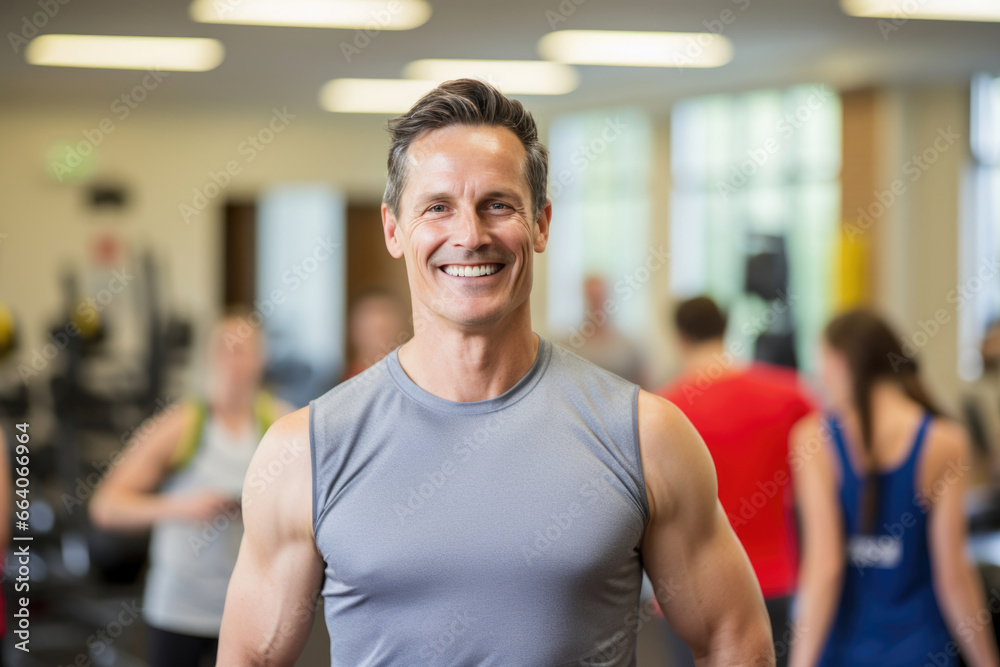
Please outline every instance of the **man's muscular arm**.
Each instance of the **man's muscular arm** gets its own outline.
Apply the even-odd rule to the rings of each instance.
[[[664,615],[677,635],[689,645],[698,666],[745,665],[775,665],[769,621],[759,585],[745,553],[732,530],[718,500],[714,465],[703,441],[686,417],[672,404],[645,391],[640,391],[638,416],[641,457],[651,516],[643,538],[642,557]]]
[[[316,548],[312,526],[312,487],[308,408],[303,408],[280,419],[267,431],[255,454],[244,483],[243,504],[244,535],[235,569],[229,585],[220,635],[218,667],[232,667],[293,665],[308,637],[323,575],[323,561]]]

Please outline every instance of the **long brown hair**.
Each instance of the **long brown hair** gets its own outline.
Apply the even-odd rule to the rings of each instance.
[[[929,395],[920,379],[915,356],[906,354],[900,339],[884,320],[867,309],[859,308],[844,313],[833,319],[826,327],[824,335],[829,346],[846,357],[852,385],[852,401],[858,416],[862,445],[870,463],[873,452],[871,393],[876,380],[895,380],[906,395],[934,416],[941,415],[941,411]],[[861,528],[863,532],[870,535],[873,530],[879,504],[879,491],[874,467],[869,464],[863,488]]]

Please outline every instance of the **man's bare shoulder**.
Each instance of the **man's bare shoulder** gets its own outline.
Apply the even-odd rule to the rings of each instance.
[[[646,390],[640,390],[638,400],[638,413],[640,445],[644,459],[647,453],[652,457],[670,459],[676,455],[680,455],[693,444],[689,441],[693,438],[703,445],[692,424],[680,408],[673,402]]]
[[[268,430],[267,434],[272,434],[276,437],[292,437],[303,436],[308,437],[310,409],[308,405],[299,409],[293,409],[275,420],[275,421]]]
[[[639,441],[643,472],[651,514],[658,513],[662,516],[671,512],[679,498],[704,495],[703,491],[708,489],[714,498],[716,485],[714,466],[709,453],[701,437],[686,416],[674,403],[647,391],[640,389],[638,403]]]
[[[311,537],[312,511],[312,479],[309,426],[309,406],[291,412],[276,420],[266,432],[258,447],[248,470],[243,489],[243,504],[246,517],[251,521],[255,519],[280,527],[288,528],[299,534],[306,529]]]

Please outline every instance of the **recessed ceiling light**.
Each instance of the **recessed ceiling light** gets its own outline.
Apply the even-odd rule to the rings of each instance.
[[[320,90],[319,99],[321,107],[327,111],[351,113],[401,113],[406,111],[425,94],[437,86],[439,81],[404,79],[359,79],[345,78],[328,81]]]
[[[121,69],[153,69],[171,71],[207,71],[215,68],[223,61],[224,49],[221,43],[214,39],[50,34],[40,36],[31,41],[27,47],[25,57],[29,64],[51,66]]]
[[[560,63],[540,61],[487,60],[424,59],[411,62],[404,70],[404,76],[415,79],[444,81],[461,78],[478,78],[489,82],[508,94],[558,95],[570,92],[578,86],[579,76],[574,68]]]
[[[431,6],[424,0],[236,0],[229,2],[218,0],[196,0],[190,5],[189,14],[195,22],[235,24],[380,30],[408,30],[424,24],[431,15]]]
[[[1000,3],[995,0],[911,0],[907,1],[893,0],[841,0],[842,11],[850,15],[864,17],[873,17],[895,19],[911,19],[950,20],[996,22],[1000,20]]]
[[[541,39],[538,46],[540,54],[547,59],[563,63],[597,65],[657,67],[720,67],[732,59],[732,46],[728,39],[721,34],[636,31],[564,30],[549,33]]]

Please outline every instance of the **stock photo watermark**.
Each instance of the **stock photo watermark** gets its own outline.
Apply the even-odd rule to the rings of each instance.
[[[340,41],[340,50],[349,65],[354,58],[361,54],[383,30],[387,29],[391,26],[393,21],[402,11],[402,4],[398,2],[389,2],[385,8],[374,10],[370,13],[371,19],[364,27],[356,30],[353,38],[350,42]]]
[[[502,412],[494,412],[489,415],[484,425],[479,427],[471,434],[465,436],[461,442],[456,442],[451,449],[454,456],[448,456],[422,475],[419,481],[409,486],[407,495],[404,500],[393,505],[393,510],[400,523],[422,511],[429,502],[461,469],[461,464],[465,463],[476,453],[484,449],[491,440],[492,436],[502,431],[511,418]]]
[[[467,611],[460,613],[456,611],[448,624],[427,643],[418,650],[418,655],[429,661],[428,664],[434,664],[446,654],[468,631],[477,618]]]
[[[571,501],[556,511],[544,518],[545,524],[542,528],[535,529],[532,535],[533,541],[528,544],[522,544],[520,549],[527,565],[531,565],[539,558],[550,551],[580,520],[585,514],[586,507],[592,506],[605,496],[614,491],[615,479],[610,471],[606,471],[601,475],[583,483],[578,492],[578,499]]]
[[[65,147],[61,159],[53,160],[50,165],[51,171],[60,182],[84,162],[104,140],[106,136],[114,132],[116,128],[115,118],[120,122],[128,118],[135,109],[169,76],[169,72],[150,69],[140,82],[131,89],[115,98],[109,107],[114,117],[106,116],[93,127],[82,131],[83,140]]]
[[[233,178],[241,174],[244,167],[254,161],[274,140],[278,134],[282,133],[297,116],[287,111],[287,106],[281,109],[273,108],[271,118],[256,133],[249,135],[238,144],[236,151],[242,160],[233,159],[228,161],[218,171],[210,170],[208,174],[208,180],[203,186],[192,188],[192,197],[189,203],[182,202],[178,206],[178,211],[185,224],[190,224],[192,218],[197,216],[230,185]]]
[[[632,650],[634,646],[634,639],[645,624],[655,617],[658,605],[666,605],[681,592],[682,588],[672,577],[667,582],[661,578],[652,583],[654,588],[654,596],[642,603],[624,617],[621,628],[615,631],[611,637],[602,641],[589,653],[578,664],[610,664],[619,656]]]
[[[674,54],[674,67],[682,71],[696,62],[705,54],[706,49],[713,47],[728,25],[732,24],[738,16],[733,10],[727,8],[720,11],[717,18],[703,20],[703,24],[708,32],[689,35],[686,39],[685,47],[682,53]],[[736,6],[741,12],[746,10],[750,5],[750,0],[731,0],[732,4]]]
[[[884,41],[888,41],[889,37],[907,23],[914,14],[915,14],[927,0],[900,0],[892,6],[892,16],[881,19],[877,22],[877,27]]]
[[[747,150],[747,157],[731,168],[728,180],[716,182],[716,188],[723,201],[728,201],[728,198],[749,182],[770,160],[796,132],[806,125],[831,99],[836,97],[833,90],[825,86],[815,85],[810,88],[810,92],[805,101],[793,111],[785,113],[775,124],[774,133],[766,138],[756,147]]]
[[[27,45],[29,41],[38,35],[40,30],[46,27],[50,21],[60,12],[62,7],[68,4],[72,0],[37,0],[36,5],[40,10],[29,15],[25,14],[21,19],[19,32],[7,32],[7,38],[15,54],[19,53],[21,48]]]
[[[324,237],[316,236],[312,250],[300,259],[292,263],[280,276],[282,284],[288,286],[288,290],[275,287],[267,297],[255,299],[252,310],[247,316],[240,316],[236,331],[227,331],[222,339],[230,350],[251,337],[278,309],[286,303],[288,295],[296,292],[317,273],[321,265],[328,261],[342,245],[328,235]]]
[[[107,459],[90,463],[95,470],[84,477],[76,477],[76,484],[72,495],[66,492],[61,493],[61,500],[68,514],[72,514],[77,507],[83,507],[109,473],[120,464],[134,447],[148,438],[161,422],[179,407],[179,403],[158,398],[155,403],[154,414],[143,420],[140,424],[125,431],[120,437],[120,441],[125,447],[115,450]]]
[[[904,195],[908,192],[909,184],[915,183],[936,163],[940,156],[951,148],[961,136],[949,126],[945,128],[939,127],[932,143],[921,151],[913,154],[901,166],[902,175],[908,178],[895,178],[887,189],[873,192],[872,202],[865,208],[858,208],[856,221],[846,225],[845,230],[849,240],[853,240],[867,231]]]
[[[624,275],[613,284],[613,291],[621,297],[608,297],[598,310],[586,313],[584,322],[578,327],[574,327],[568,339],[569,346],[574,349],[578,349],[606,323],[609,318],[615,314],[624,303],[628,301],[647,284],[655,273],[667,265],[670,254],[660,245],[648,250],[645,261],[630,272]]]
[[[746,346],[740,341],[735,341],[720,353],[715,353],[710,363],[698,369],[693,378],[682,385],[680,389],[690,406],[696,398],[703,395],[710,385],[735,367],[746,350]],[[764,312],[749,318],[740,327],[741,334],[751,338],[764,332],[783,314],[788,312],[792,306],[800,297],[791,291],[778,290],[778,299],[772,301]]]
[[[623,122],[619,116],[605,120],[604,126],[599,134],[575,149],[570,155],[569,161],[572,168],[560,169],[558,173],[552,174],[549,183],[549,198],[553,200],[557,199],[566,187],[574,183],[579,176],[583,174],[598,157],[626,131],[628,124]]]
[[[69,345],[71,338],[79,337],[82,332],[76,321],[71,319],[61,329],[48,335],[48,341],[40,348],[32,348],[29,364],[19,363],[17,369],[22,382],[27,383],[29,378],[36,377],[46,370],[51,362]],[[127,266],[120,270],[112,270],[112,278],[108,281],[107,286],[78,304],[75,313],[86,324],[96,323],[100,314],[107,308],[117,295],[122,293],[136,277],[128,272]]]
[[[908,365],[925,346],[951,323],[953,318],[952,313],[943,308],[938,308],[932,317],[918,320],[917,327],[908,334],[904,335],[901,341],[901,350],[903,354],[890,353],[888,357],[892,370],[897,373],[900,368]],[[949,291],[946,296],[947,303],[955,305],[954,313],[958,313],[983,289],[992,284],[1000,271],[1000,260],[993,258],[982,261],[974,274]]]

